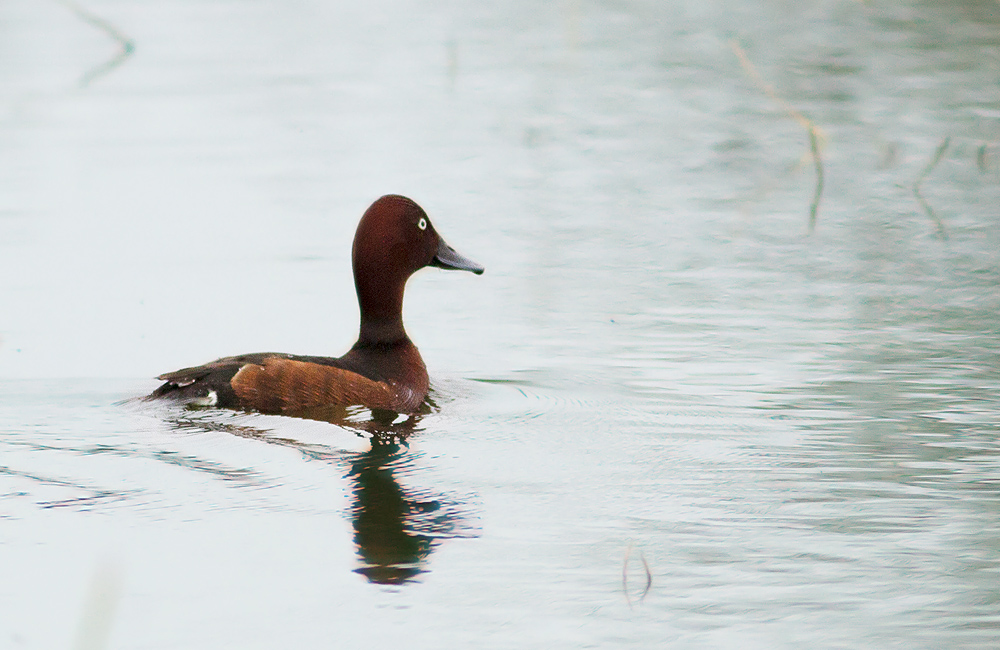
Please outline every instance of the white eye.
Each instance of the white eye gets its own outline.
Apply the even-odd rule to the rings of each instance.
[[[420,230],[425,230],[427,226],[427,222],[426,218],[421,217],[417,225]]]

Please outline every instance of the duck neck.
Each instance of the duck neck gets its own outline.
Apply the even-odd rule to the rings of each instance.
[[[391,278],[387,282],[385,277],[360,281],[356,273],[356,286],[360,310],[360,327],[358,343],[362,345],[380,345],[400,343],[408,340],[402,321],[402,304],[405,279],[401,281]]]

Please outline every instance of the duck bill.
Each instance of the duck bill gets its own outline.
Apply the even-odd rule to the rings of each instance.
[[[442,239],[439,243],[438,250],[429,265],[444,269],[461,270],[469,271],[478,275],[484,273],[484,267],[460,254],[451,247]]]

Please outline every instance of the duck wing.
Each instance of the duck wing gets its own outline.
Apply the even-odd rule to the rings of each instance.
[[[360,404],[372,408],[408,412],[417,409],[425,394],[398,385],[394,382],[378,381],[344,367],[344,362],[338,358],[303,356],[280,353],[255,353],[221,358],[206,364],[162,374],[157,378],[165,382],[150,394],[147,399],[170,398],[198,405],[250,409],[266,413],[282,413],[333,404],[345,405]]]
[[[287,357],[271,356],[258,363],[245,363],[230,380],[230,385],[242,407],[266,413],[292,413],[306,409],[330,405],[362,405],[368,408],[406,412],[416,409],[424,396],[395,383],[374,380],[348,369],[327,364],[317,363],[308,357]]]
[[[203,365],[181,369],[160,375],[156,378],[165,382],[151,393],[147,399],[172,398],[197,404],[227,408],[240,408],[240,402],[230,383],[241,368],[249,364],[259,365],[271,358],[291,359],[293,355],[278,353],[253,353],[221,358]]]

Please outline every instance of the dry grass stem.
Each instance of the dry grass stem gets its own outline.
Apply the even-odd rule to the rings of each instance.
[[[809,134],[810,144],[810,151],[816,172],[816,181],[814,194],[809,213],[809,234],[813,233],[815,229],[820,201],[824,187],[824,172],[821,154],[822,144],[824,140],[821,130],[810,120],[781,97],[771,85],[766,82],[749,59],[742,47],[734,40],[730,40],[730,46],[746,73],[763,92],[785,110],[787,114],[805,128]]]
[[[634,547],[630,545],[627,550],[624,558],[622,575],[623,589],[627,603],[631,609],[633,606],[633,601],[629,590],[628,581],[629,563],[632,556]],[[648,563],[643,552],[640,550],[637,552],[645,573],[646,579],[645,585],[638,597],[638,602],[642,602],[648,594],[652,585],[652,574]]]
[[[935,225],[939,236],[943,239],[947,239],[947,234],[943,222],[934,211],[930,205],[922,195],[920,189],[923,182],[931,172],[939,163],[942,159],[950,144],[950,136],[944,138],[937,148],[931,159],[918,176],[913,185],[913,192],[915,197],[925,212]]]
[[[105,19],[90,11],[72,0],[56,0],[75,14],[82,20],[103,32],[119,45],[119,52],[109,60],[87,71],[80,80],[81,87],[85,87],[98,78],[108,73],[120,65],[132,55],[135,49],[134,41]]]
[[[810,142],[810,147],[815,167],[816,175],[816,182],[813,200],[810,206],[809,231],[810,234],[814,232],[816,224],[819,205],[824,187],[824,172],[819,150],[819,143],[815,127],[809,130]]]
[[[977,165],[981,173],[987,173],[989,166],[988,153],[989,147],[989,143],[983,143],[977,150]]]

